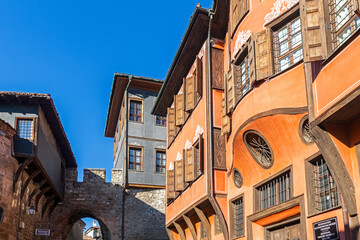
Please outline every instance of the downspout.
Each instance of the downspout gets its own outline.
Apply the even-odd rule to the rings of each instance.
[[[229,235],[227,226],[225,218],[223,213],[214,195],[214,187],[213,164],[213,134],[212,127],[213,129],[212,98],[212,87],[211,83],[212,78],[211,69],[211,26],[214,14],[213,10],[209,10],[209,25],[208,29],[207,50],[207,68],[208,72],[207,95],[207,111],[208,121],[207,126],[209,130],[208,135],[208,166],[209,166],[208,171],[208,176],[210,180],[210,185],[208,188],[210,193],[209,200],[218,218],[222,229],[223,235],[225,240],[229,240]]]
[[[125,123],[126,121],[125,128],[125,147],[124,152],[125,158],[123,162],[123,191],[122,210],[122,228],[121,239],[124,239],[125,221],[125,205],[126,197],[127,177],[127,170],[128,150],[128,89],[130,85],[133,76],[129,74],[129,81],[125,89]]]

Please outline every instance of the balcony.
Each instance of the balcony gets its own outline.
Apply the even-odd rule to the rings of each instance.
[[[27,158],[34,157],[35,155],[35,145],[33,141],[27,139],[21,138],[15,135],[13,141],[14,141],[13,148],[13,153],[15,157],[22,157]]]

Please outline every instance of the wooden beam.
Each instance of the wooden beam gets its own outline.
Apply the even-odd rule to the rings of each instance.
[[[56,207],[58,202],[56,201],[55,200],[53,204],[49,209],[48,216],[49,220],[51,216]]]
[[[13,183],[13,194],[15,191],[16,185],[18,181],[20,176],[23,171],[33,160],[32,158],[30,158],[26,159],[23,163],[21,163],[14,176]]]
[[[55,192],[53,195],[48,198],[47,198],[46,202],[43,207],[42,210],[42,217],[43,217],[45,213],[47,208],[49,205],[53,200],[53,198],[54,200],[57,196]]]
[[[202,210],[196,207],[194,207],[194,209],[196,213],[201,221],[205,228],[208,240],[211,240],[211,226],[207,218]]]
[[[186,237],[184,231],[180,225],[177,223],[175,222],[173,223],[175,227],[177,230],[177,231],[179,234],[181,238],[181,240],[186,240]]]
[[[170,240],[174,240],[174,236],[172,230],[171,230],[168,228],[166,228],[166,230]]]
[[[36,186],[30,195],[28,201],[29,206],[31,203],[32,198],[33,198],[41,187],[45,184],[47,180],[45,179],[44,179],[37,185],[39,186]]]
[[[29,176],[22,188],[21,193],[21,199],[22,199],[27,188],[32,179],[37,176],[37,175],[41,173],[41,170],[37,170]]]
[[[42,195],[43,195],[53,187],[50,186],[48,186],[46,187],[40,191],[40,192],[37,196],[35,202],[35,208],[36,210],[38,209],[38,205],[40,198],[41,200]]]
[[[186,223],[189,228],[193,238],[193,240],[197,240],[198,238],[196,232],[196,230],[190,218],[184,214],[183,216],[183,220],[184,219]]]

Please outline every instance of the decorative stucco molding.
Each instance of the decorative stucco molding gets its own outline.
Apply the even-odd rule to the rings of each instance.
[[[171,163],[169,165],[169,170],[174,170],[174,165],[175,164]]]
[[[274,3],[274,7],[272,9],[271,7],[271,12],[266,15],[264,19],[265,20],[264,27],[265,29],[265,25],[273,20],[292,7],[300,1],[298,0],[278,0]]]
[[[233,59],[237,54],[240,50],[241,50],[243,46],[246,42],[251,36],[252,34],[250,30],[246,30],[248,31],[240,31],[237,35],[235,44],[234,48]]]
[[[190,149],[192,146],[192,144],[188,139],[185,144],[185,149]]]
[[[182,154],[179,152],[177,154],[176,160],[182,160],[183,158]]]
[[[204,128],[202,126],[198,125],[197,126],[195,133],[195,137],[193,138],[193,142],[195,142],[199,139],[200,135],[202,135],[204,132]]]

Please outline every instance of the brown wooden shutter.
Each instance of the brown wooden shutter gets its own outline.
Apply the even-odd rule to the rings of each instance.
[[[168,145],[170,145],[174,138],[176,134],[175,117],[175,109],[173,108],[168,108],[167,111],[167,125],[168,141]]]
[[[230,126],[231,128],[230,122],[230,118],[226,113],[226,99],[224,98],[222,99],[221,110],[221,133],[222,135],[227,134],[230,132]]]
[[[180,126],[184,124],[185,120],[185,111],[184,106],[185,108],[184,94],[182,93],[180,94],[175,95],[175,108],[176,126]]]
[[[175,198],[175,183],[174,185],[175,177],[174,170],[167,170],[167,198]]]
[[[193,148],[189,148],[191,149],[186,149],[184,150],[185,162],[185,174],[186,172],[185,178],[185,182],[192,182],[195,178],[194,157],[193,152]]]
[[[227,103],[227,113],[231,113],[233,110],[235,106],[235,83],[235,65],[233,64],[232,63],[230,71],[227,75],[227,91],[226,95]]]
[[[186,85],[185,83],[186,89],[185,93],[186,95],[185,103],[186,111],[190,111],[194,109],[196,102],[195,82],[195,77],[193,76],[192,76],[185,79]]]
[[[212,49],[211,47],[211,72],[212,70],[211,78],[211,82],[212,88],[220,89],[223,90],[224,88],[224,51],[213,47]]]
[[[221,169],[226,169],[226,161],[225,142],[225,136],[223,135],[222,134],[220,129],[214,128],[213,131],[213,135],[214,157],[214,168]]]
[[[175,191],[182,191],[184,188],[185,187],[184,182],[184,175],[183,160],[176,160],[175,162],[174,160],[175,174]]]
[[[202,84],[203,80],[202,75],[202,59],[199,57],[197,57],[196,70],[196,87],[197,97],[197,101],[202,95]]]
[[[260,32],[255,35],[255,43],[256,65],[256,78],[257,80],[261,80],[268,77],[272,74],[273,67],[272,64],[271,43],[271,31],[267,29]]]
[[[204,160],[205,162],[204,155],[204,140],[202,135],[200,135],[199,138],[199,147],[197,152],[197,156],[196,157],[194,153],[194,157],[196,160],[194,161],[195,165],[196,173],[195,171],[195,176],[196,178],[201,175],[204,171]]]
[[[360,16],[360,0],[352,0],[354,1],[354,6],[355,12],[359,18]]]
[[[326,26],[324,12],[324,0],[314,0],[310,1],[306,0],[300,0],[300,11],[302,27],[303,41],[304,62],[318,61],[326,58],[328,53],[327,50]]]
[[[256,71],[255,54],[255,46],[253,37],[251,37],[248,41],[248,52],[249,68],[250,86],[253,87],[254,83],[256,80]]]
[[[232,35],[236,29],[237,26],[242,19],[248,11],[249,9],[248,10],[249,3],[248,5],[248,0],[232,0]]]

